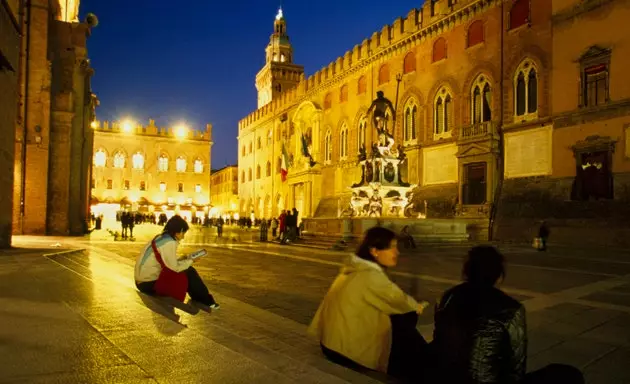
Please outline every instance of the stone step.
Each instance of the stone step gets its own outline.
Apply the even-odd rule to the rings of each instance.
[[[119,347],[133,360],[142,360],[152,367],[157,363],[155,356],[147,356],[146,347],[160,345],[160,351],[168,353],[169,358],[178,360],[186,358],[186,354],[177,350],[177,345],[191,343],[195,354],[201,354],[209,358],[222,360],[229,356],[250,359],[263,368],[260,372],[266,377],[243,379],[247,382],[265,382],[269,381],[323,383],[368,383],[389,382],[378,374],[368,376],[333,364],[323,357],[316,341],[306,336],[306,326],[226,296],[216,295],[222,306],[220,310],[207,313],[203,312],[193,315],[167,305],[165,301],[138,293],[132,281],[133,268],[128,261],[118,262],[115,255],[92,252],[88,254],[76,253],[53,256],[49,259],[92,282],[94,287],[94,297],[86,302],[85,297],[70,294],[67,303],[97,330]],[[157,375],[168,375],[167,371],[158,370]],[[207,349],[198,349],[200,345],[208,345]],[[239,382],[232,378],[228,382]]]

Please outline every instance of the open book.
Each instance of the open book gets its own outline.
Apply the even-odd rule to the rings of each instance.
[[[205,249],[201,249],[201,250],[196,251],[187,255],[187,258],[193,260],[194,260],[200,257],[207,255],[207,251]]]

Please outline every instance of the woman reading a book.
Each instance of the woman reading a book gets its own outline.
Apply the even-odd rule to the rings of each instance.
[[[214,309],[220,308],[213,297],[192,264],[199,252],[178,259],[177,250],[180,242],[184,237],[189,228],[187,222],[176,214],[167,221],[163,233],[155,237],[144,247],[136,261],[135,268],[135,280],[137,288],[142,292],[151,295],[169,296],[183,302],[187,293],[195,301]]]

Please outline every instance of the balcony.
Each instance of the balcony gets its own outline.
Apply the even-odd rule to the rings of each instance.
[[[490,121],[478,123],[463,127],[459,136],[459,141],[474,141],[488,138],[492,137],[496,137],[497,131],[495,122]]]

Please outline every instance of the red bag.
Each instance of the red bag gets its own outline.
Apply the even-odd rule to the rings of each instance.
[[[153,240],[151,244],[154,254],[158,262],[161,266],[161,271],[157,280],[154,288],[157,295],[172,297],[184,303],[188,286],[188,279],[185,272],[177,272],[168,268],[164,263],[156,245],[155,240]]]

